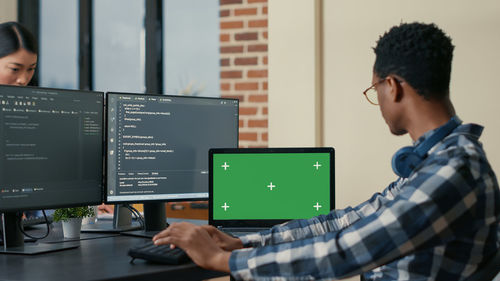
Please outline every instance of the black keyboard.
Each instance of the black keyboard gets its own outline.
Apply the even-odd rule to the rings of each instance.
[[[181,264],[190,261],[189,257],[182,249],[178,248],[171,249],[169,245],[162,245],[156,246],[152,241],[145,244],[133,247],[128,251],[128,255],[132,257],[132,261],[136,258],[142,259],[153,262],[157,263],[166,264]]]

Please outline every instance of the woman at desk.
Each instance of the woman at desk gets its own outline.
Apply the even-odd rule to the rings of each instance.
[[[33,35],[23,26],[16,22],[6,22],[0,24],[0,84],[18,86],[26,86],[31,80],[34,74],[37,64],[38,50],[36,41]],[[26,216],[37,216],[37,211],[24,212]]]

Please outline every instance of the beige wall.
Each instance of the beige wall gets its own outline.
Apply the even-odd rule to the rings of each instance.
[[[8,21],[16,21],[17,19],[17,0],[1,0],[0,3],[0,23]]]
[[[315,16],[318,12],[318,1],[305,0],[293,1],[294,7],[290,9],[291,0],[271,0],[268,5],[269,9],[269,66],[268,75],[270,83],[268,87],[269,95],[269,133],[269,146],[315,146],[319,140],[318,136],[320,128],[316,126],[320,111],[317,104],[320,86],[316,81],[320,71],[318,62],[319,56],[318,49],[319,35],[316,31],[319,23]]]
[[[500,37],[497,30],[500,25],[500,1],[481,1],[481,6],[468,1],[433,1],[429,0],[413,1],[394,0],[381,2],[348,0],[350,1],[324,1],[324,56],[325,144],[337,148],[337,191],[339,208],[349,204],[356,204],[382,188],[395,177],[391,170],[390,161],[393,154],[399,147],[412,144],[409,136],[395,137],[390,134],[381,116],[378,107],[368,104],[360,92],[371,85],[371,71],[375,57],[371,48],[382,33],[392,26],[401,22],[423,21],[435,23],[451,36],[455,47],[451,84],[451,97],[459,116],[466,122],[476,122],[486,126],[482,140],[493,168],[498,172],[500,168],[500,96],[498,92],[498,78],[500,74]]]
[[[314,105],[315,91],[319,87],[324,109],[322,132],[324,145],[336,147],[336,201],[338,209],[360,203],[395,179],[389,162],[395,150],[412,143],[408,136],[396,137],[391,135],[380,114],[379,108],[368,103],[361,92],[370,85],[374,55],[372,49],[381,34],[401,22],[434,22],[450,35],[455,46],[451,85],[451,97],[459,116],[466,122],[476,122],[485,126],[482,141],[494,170],[500,172],[500,70],[500,37],[497,32],[500,25],[500,2],[492,0],[477,2],[449,0],[436,1],[426,0],[417,1],[401,0],[370,1],[352,0],[322,0],[322,37],[318,40],[311,29],[316,16],[312,8],[314,1],[306,0],[283,1],[271,0],[269,7],[269,111],[270,115],[269,146],[291,146],[314,145],[318,140],[305,139],[302,135],[314,135],[310,132],[316,125],[317,119],[311,118],[316,113]],[[319,42],[323,51],[320,56],[323,65],[320,71],[312,71],[315,60],[313,45]],[[310,77],[313,73],[320,76],[320,80]],[[305,72],[303,78],[298,74]]]

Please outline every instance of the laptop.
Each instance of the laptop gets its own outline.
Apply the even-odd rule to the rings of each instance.
[[[334,207],[335,198],[334,159],[334,149],[329,146],[319,148],[226,148],[209,150],[209,224],[234,236],[238,236],[267,229],[275,225],[296,219],[307,219],[315,216],[329,213]]]

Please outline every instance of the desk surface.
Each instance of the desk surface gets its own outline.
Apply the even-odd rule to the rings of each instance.
[[[71,244],[79,244],[79,248],[30,256],[0,254],[0,280],[69,280],[73,281],[84,280],[187,280],[198,280],[227,275],[223,273],[205,270],[192,263],[174,266],[153,264],[145,261],[136,259],[134,263],[130,263],[131,258],[127,254],[129,248],[147,241],[148,239],[135,237],[123,236],[96,235],[97,239],[82,240],[77,242],[61,242]],[[91,234],[86,234],[84,238],[91,238]]]

